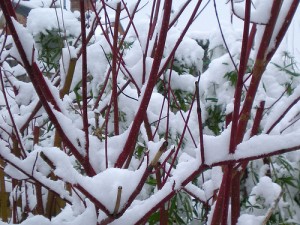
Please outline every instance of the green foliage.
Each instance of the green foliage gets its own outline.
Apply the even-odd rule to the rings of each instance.
[[[79,103],[79,105],[82,100],[81,86],[81,82],[79,82],[75,87],[73,91],[74,91],[76,98],[77,103]]]
[[[255,209],[263,209],[263,208],[260,204],[256,202],[257,203],[253,204],[249,201],[246,201],[246,202],[245,206],[247,210],[251,213],[253,213]]]
[[[300,77],[300,73],[295,72],[292,70],[295,70],[290,68],[292,65],[281,66],[281,65],[274,63],[271,64],[275,65],[278,69],[279,67],[279,70],[284,72],[292,76],[298,77],[299,75]]]
[[[145,151],[146,150],[144,146],[139,143],[138,143],[137,147],[135,149],[135,157],[138,159],[142,159],[143,155],[144,155]]]
[[[169,211],[169,223],[172,224],[188,224],[193,218],[193,212],[191,203],[190,198],[187,194],[183,192],[179,192],[174,198],[172,198]]]
[[[178,73],[179,75],[187,73],[188,74],[196,75],[196,74],[198,71],[197,67],[195,66],[197,65],[189,66],[188,66],[183,63],[182,63],[176,59],[175,59],[173,64],[172,69]]]
[[[179,110],[187,111],[189,108],[192,101],[192,97],[193,97],[191,93],[179,90],[174,90],[174,94],[176,98],[177,103],[176,105],[175,100],[171,102],[171,108],[176,111]]]
[[[272,62],[273,65],[279,69],[279,70],[284,72],[294,77],[299,77],[300,75],[300,73],[296,72],[297,65],[295,59],[289,52],[285,51],[283,53],[283,61],[282,59],[283,65],[280,65],[276,63]]]
[[[55,70],[59,69],[59,60],[61,56],[62,49],[64,46],[64,41],[58,31],[52,30],[51,31],[47,30],[46,29],[46,34],[42,33],[41,33],[36,37],[37,39],[36,44],[37,42],[40,46],[39,55],[39,60],[43,63],[45,71],[45,72],[49,73],[53,70]]]
[[[189,108],[192,102],[193,97],[193,93],[192,93],[178,89],[173,89],[173,94],[175,95],[171,98],[170,107],[173,112],[178,112],[176,111],[182,110],[186,112]],[[166,80],[164,81],[160,80],[159,80],[157,84],[157,91],[163,95],[166,96],[168,92],[168,91],[165,86],[166,86],[168,85]],[[164,84],[165,81],[165,85]]]
[[[292,83],[287,83],[285,84],[286,90],[287,95],[291,95],[293,93],[294,89],[292,86]]]
[[[122,45],[120,45],[120,38],[119,41],[119,46],[121,47],[118,47],[122,50],[130,50],[131,49],[134,42],[135,41],[123,41]]]
[[[159,223],[160,219],[160,212],[156,212],[152,214],[147,221],[149,225],[155,225]]]
[[[206,108],[206,110],[208,115],[207,118],[204,123],[204,126],[207,126],[215,135],[219,135],[222,129],[222,126],[224,122],[225,117],[224,110],[223,110],[221,105],[211,105]]]
[[[208,68],[211,61],[211,57],[209,57],[209,46],[210,42],[207,38],[206,40],[196,40],[199,45],[201,46],[204,51],[204,55],[202,60],[203,62],[202,72],[205,72]]]
[[[180,191],[164,206],[167,210],[168,220],[168,224],[171,225],[187,225],[191,223],[192,221],[196,219],[200,221],[204,221],[204,218],[199,218],[200,215],[197,212],[190,196],[184,192]],[[160,212],[155,212],[149,217],[148,221],[149,225],[154,225],[159,224],[160,218]]]
[[[231,86],[236,86],[237,81],[237,77],[238,77],[237,73],[234,69],[234,71],[228,72],[224,75],[224,79],[225,78],[230,81]]]
[[[286,92],[287,95],[291,95],[297,85],[294,81],[295,81],[296,77],[297,79],[300,75],[299,71],[298,73],[297,70],[297,64],[294,57],[288,52],[286,51],[283,52],[282,61],[279,63],[271,62],[271,64],[275,66],[279,71],[283,72],[287,75],[289,79],[283,85],[285,86]]]
[[[282,189],[282,197],[279,199],[283,202],[277,206],[273,212],[267,224],[270,225],[284,224],[288,225],[292,224],[293,225],[297,224],[290,221],[290,219],[294,216],[297,209],[299,210],[300,204],[299,198],[300,194],[300,171],[299,162],[293,162],[288,159],[287,155],[280,155],[270,158],[270,164],[264,166],[269,166],[271,178],[273,182],[278,184]],[[261,174],[261,160],[257,160],[250,163],[248,167],[247,171],[241,181],[242,183],[241,194],[242,198],[241,204],[243,209],[250,213],[254,213],[255,215],[255,210],[263,211],[267,211],[269,206],[264,204],[265,199],[261,197],[256,198],[256,203],[252,204],[247,200],[251,197],[245,187],[251,183],[253,184],[253,187],[257,185],[260,176],[262,176],[265,174]]]

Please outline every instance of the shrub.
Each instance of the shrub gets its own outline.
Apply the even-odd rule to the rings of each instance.
[[[1,79],[0,138],[1,224],[13,223],[18,224],[180,224],[296,224],[300,222],[299,175],[299,111],[298,102],[300,98],[299,73],[295,60],[288,51],[277,51],[298,6],[299,0],[257,2],[252,5],[250,0],[231,2],[233,14],[244,21],[243,33],[222,27],[211,36],[200,31],[186,32],[196,17],[202,2],[198,0],[183,29],[177,28],[176,22],[191,1],[187,1],[176,11],[172,11],[172,0],[153,1],[151,16],[143,21],[138,18],[141,1],[127,3],[115,1],[91,3],[92,10],[85,14],[83,0],[80,4],[80,16],[65,10],[41,8],[32,9],[28,17],[28,26],[24,27],[14,19],[15,13],[10,1],[1,1],[0,5],[6,19],[7,27],[1,34]],[[126,16],[129,22],[122,28],[122,16]]]

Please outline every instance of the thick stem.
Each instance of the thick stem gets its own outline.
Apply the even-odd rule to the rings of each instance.
[[[229,163],[231,164],[226,165],[225,168],[222,183],[224,182],[224,186],[221,186],[221,188],[224,188],[224,198],[222,208],[222,212],[221,225],[227,225],[229,209],[230,196],[232,184],[232,178],[233,168],[233,164]]]
[[[275,40],[275,44],[273,48],[269,51],[267,57],[266,56],[267,61],[270,61],[274,54],[278,48],[286,33],[289,27],[299,4],[299,1],[297,0],[293,0],[293,1],[286,16],[282,25],[277,35]],[[279,4],[281,3],[276,3]]]
[[[117,88],[117,78],[118,74],[117,67],[118,62],[117,58],[117,54],[113,54],[112,59],[112,98],[114,117],[114,127],[115,135],[119,135],[119,112],[118,107]],[[113,42],[113,51],[111,52],[118,52],[118,31],[120,20],[121,7],[121,3],[118,3],[117,6],[116,12],[114,25]]]
[[[138,134],[146,112],[151,96],[152,92],[157,80],[157,75],[161,61],[166,40],[167,32],[167,28],[169,23],[171,12],[172,0],[166,0],[165,2],[164,13],[161,32],[159,37],[158,46],[156,50],[154,59],[148,82],[140,104],[139,108],[135,117],[127,139],[122,151],[117,160],[114,166],[121,168],[129,155],[133,151],[135,146],[136,138]]]
[[[4,166],[4,162],[1,158],[0,161],[0,217],[3,222],[7,222],[8,221],[9,213],[8,215],[9,210],[8,203],[8,192],[6,192],[6,185],[5,178],[5,174],[3,169],[5,165]]]
[[[230,139],[229,153],[234,153],[236,146],[236,133],[237,129],[240,110],[240,106],[242,94],[243,84],[243,79],[247,66],[248,59],[249,55],[246,53],[250,51],[247,49],[251,46],[248,45],[248,39],[250,23],[251,5],[251,0],[246,0],[245,3],[245,17],[244,26],[243,37],[241,53],[239,68],[238,73],[237,83],[235,91],[234,100],[234,109],[232,117],[232,125]]]
[[[237,145],[236,138],[236,134],[238,123],[240,110],[240,106],[244,81],[243,82],[244,75],[246,71],[250,49],[251,47],[248,42],[253,43],[253,39],[249,41],[250,15],[251,15],[251,0],[245,0],[245,15],[243,37],[241,53],[237,82],[234,99],[234,110],[232,116],[232,123],[229,149],[229,153],[234,153]],[[233,165],[228,165],[228,171],[225,170],[224,177],[226,173],[225,184],[225,195],[223,205],[224,206],[223,211],[222,224],[227,225],[228,206],[230,197],[229,193],[231,193],[231,202],[232,206],[231,213],[231,221],[233,225],[237,223],[238,218],[240,214],[240,176],[233,176]],[[250,38],[254,38],[252,35]]]
[[[254,65],[252,77],[251,81],[241,113],[239,121],[237,128],[237,133],[236,142],[239,143],[241,142],[244,136],[246,129],[249,118],[250,120],[250,115],[253,104],[257,90],[259,84],[263,73],[268,63],[266,56],[270,43],[275,26],[281,6],[282,0],[280,2],[274,1],[272,6],[270,19],[268,24],[265,29],[263,35],[262,40],[259,47],[256,60]]]
[[[233,174],[231,188],[231,224],[233,225],[237,224],[238,219],[240,215],[240,178],[243,171],[235,171]]]
[[[166,204],[162,204],[161,208],[159,209],[160,217],[160,225],[168,225],[168,210],[166,210],[165,205]],[[156,167],[155,165],[155,172],[157,184],[157,188],[160,190],[162,187],[162,178],[160,169],[160,165],[161,167],[160,163],[157,163]]]
[[[82,111],[83,129],[85,136],[85,154],[84,161],[85,167],[87,174],[92,174],[92,171],[91,166],[89,162],[89,135],[88,126],[89,128],[88,119],[88,111],[87,84],[87,41],[86,37],[85,16],[85,0],[80,0],[80,7],[81,25],[82,45],[82,102],[83,100]]]

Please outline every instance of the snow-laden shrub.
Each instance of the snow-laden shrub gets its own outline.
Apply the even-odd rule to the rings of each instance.
[[[275,0],[268,4],[255,3],[252,17],[248,18],[243,12],[250,11],[249,1],[232,1],[232,12],[249,24],[254,24],[248,39],[232,26],[224,26],[222,32],[214,31],[209,34],[200,31],[186,32],[200,7],[201,1],[197,2],[193,12],[187,19],[186,27],[178,28],[175,23],[185,4],[175,12],[171,10],[172,0],[166,0],[163,8],[154,4],[151,18],[138,18],[139,3],[121,1],[97,2],[87,14],[81,6],[80,14],[53,8],[36,8],[30,11],[26,28],[11,17],[13,10],[10,2],[0,2],[11,34],[4,30],[0,38],[1,55],[0,68],[1,76],[0,109],[0,182],[1,224],[111,224],[226,224],[228,220],[232,224],[258,224],[299,223],[300,206],[299,191],[299,120],[300,81],[295,59],[285,49],[276,52],[299,1],[285,1],[279,9]],[[263,19],[258,17],[259,12],[267,12]],[[122,17],[129,17],[125,24]]]

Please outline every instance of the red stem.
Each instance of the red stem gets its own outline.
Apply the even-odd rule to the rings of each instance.
[[[112,54],[117,56],[119,61],[119,64],[121,64],[123,69],[126,71],[125,75],[128,75],[131,80],[132,84],[134,85],[137,90],[138,93],[140,93],[140,90],[138,86],[130,73],[126,67],[126,65],[124,61],[123,60],[121,53],[118,51],[121,46],[120,44],[118,49],[117,47],[117,51],[115,51],[115,50],[108,35],[106,31],[101,23],[101,22],[100,18],[98,14],[95,14],[95,19],[97,20],[100,27],[107,42],[110,47],[111,51],[112,49]],[[92,5],[93,10],[96,11],[96,9],[94,5]],[[103,7],[105,12],[106,13],[107,13],[105,7]],[[105,18],[109,17],[105,14],[106,15]],[[105,4],[104,2],[103,4]],[[106,23],[105,25],[107,25]],[[95,106],[94,108],[96,108]],[[125,37],[125,34],[124,35]],[[122,72],[122,69],[121,70]]]
[[[240,215],[240,178],[244,171],[248,163],[248,161],[244,161],[241,166],[243,168],[234,170],[234,174],[232,180],[231,201],[231,221],[233,225],[235,225],[237,222]],[[259,108],[257,109],[252,128],[250,136],[251,137],[258,134],[261,121],[263,117],[264,107],[265,103],[263,100],[260,104]]]
[[[110,71],[111,73],[111,68],[109,68],[105,77],[105,79],[103,83],[102,88],[96,100],[94,105],[93,110],[97,109],[99,105],[99,101],[100,102],[105,91],[106,87],[108,83],[109,77]]]
[[[151,96],[152,92],[157,80],[157,74],[159,70],[160,63],[163,56],[164,47],[166,42],[167,30],[169,23],[171,12],[172,0],[165,0],[165,6],[164,13],[162,23],[162,28],[160,34],[158,43],[158,47],[156,50],[152,68],[146,88],[141,101],[140,106],[135,117],[127,139],[123,149],[116,162],[115,167],[121,168],[129,155],[134,149],[137,135],[139,134],[141,124],[142,124]]]
[[[244,24],[243,39],[241,53],[237,82],[234,99],[234,110],[232,116],[232,123],[230,139],[229,152],[231,154],[235,152],[237,142],[236,141],[236,135],[239,117],[243,86],[244,81],[243,80],[246,70],[251,47],[249,43],[252,45],[253,39],[249,41],[249,29],[250,25],[251,5],[251,0],[245,0],[245,17]],[[239,202],[239,196],[240,184],[238,179],[233,176],[233,164],[229,164],[225,169],[221,188],[224,188],[224,199],[222,203],[222,216],[221,224],[227,225],[228,214],[230,195],[231,192],[232,202],[232,207],[233,207],[231,215],[232,220],[232,224],[235,224],[240,213]],[[221,204],[217,200],[216,205]],[[234,189],[230,187],[236,185]],[[251,36],[252,38],[255,36]]]
[[[152,4],[155,4],[155,9],[154,13],[155,12],[153,16],[153,20],[151,21],[149,35],[148,33],[150,41],[153,37],[154,31],[157,24],[158,16],[160,8],[161,0],[154,0],[156,1]]]
[[[176,15],[172,20],[170,23],[169,28],[170,29],[173,25],[174,27],[174,25],[178,20],[186,8],[191,2],[193,0],[189,0],[185,2],[184,5],[182,5],[180,9]]]
[[[27,73],[30,78],[33,85],[50,119],[55,126],[59,133],[63,141],[69,148],[78,161],[82,163],[84,162],[84,158],[77,149],[72,143],[64,132],[60,124],[53,111],[52,106],[56,110],[60,112],[61,111],[44,78],[43,75],[39,69],[38,65],[34,62],[29,62],[16,30],[13,23],[9,9],[12,8],[11,1],[0,1],[0,5],[2,9],[4,15],[17,49],[23,62],[24,68],[26,69]],[[86,170],[88,175],[96,175],[95,171],[91,167],[91,172],[88,174],[89,170],[83,163],[83,166]]]
[[[138,40],[139,38],[138,32],[137,30],[133,20],[135,15],[137,12],[138,7],[140,3],[140,1],[137,2],[133,10],[131,16],[129,10],[126,3],[122,0],[123,6],[125,10],[127,13],[129,20],[129,22],[126,29],[125,29],[122,39],[120,40],[119,49],[123,44],[125,39],[130,28],[130,26],[132,26],[136,36],[137,36]]]
[[[236,146],[236,133],[237,129],[240,110],[241,99],[242,95],[243,83],[243,79],[247,66],[248,59],[249,55],[247,55],[247,52],[249,52],[248,47],[249,49],[248,41],[249,29],[250,25],[251,5],[251,0],[246,0],[245,3],[245,16],[242,46],[238,74],[237,83],[235,91],[234,100],[234,109],[232,117],[232,125],[230,139],[229,153],[234,153]]]
[[[246,57],[248,60],[251,52],[251,50],[253,46],[256,33],[257,30],[256,25],[257,24],[253,24],[251,28],[251,30],[249,36],[248,44],[247,49]]]
[[[298,103],[300,99],[300,97],[297,98],[289,105],[288,106],[285,110],[276,120],[270,127],[267,131],[266,134],[269,134],[273,129],[284,117],[296,103]]]
[[[266,25],[265,30],[263,34],[262,40],[259,47],[256,60],[254,65],[252,78],[245,100],[244,105],[242,109],[241,114],[237,128],[237,132],[236,143],[240,143],[242,140],[245,133],[247,124],[250,117],[250,114],[254,100],[257,90],[259,84],[263,73],[267,65],[266,56],[271,39],[274,29],[278,16],[281,6],[282,0],[279,2],[273,2],[270,19],[268,25]]]
[[[88,117],[87,86],[87,41],[86,37],[85,16],[85,0],[80,0],[80,6],[81,26],[82,46],[82,98],[82,102],[83,100],[82,107],[82,111],[83,129],[85,136],[85,150],[86,154],[84,160],[84,164],[87,166],[84,168],[88,169],[87,174],[91,174],[89,160],[89,144]]]
[[[274,54],[278,48],[286,33],[288,29],[296,11],[299,4],[299,0],[293,0],[293,1],[286,16],[282,25],[276,37],[275,45],[268,53],[267,58],[266,56],[267,61],[270,61]],[[279,4],[278,2],[277,4]]]
[[[195,6],[191,15],[183,29],[181,34],[178,39],[171,52],[167,58],[164,65],[161,68],[157,74],[157,77],[160,77],[168,67],[170,62],[174,56],[176,51],[186,34],[186,33],[190,27],[193,22],[199,8],[202,2],[202,0],[198,0],[196,5]]]
[[[5,90],[5,87],[2,74],[2,70],[0,66],[0,77],[3,95],[5,102],[8,113],[12,124],[13,130],[14,130],[16,139],[20,148],[22,157],[26,157],[26,153],[24,148],[22,139],[21,139],[19,130],[16,124],[12,113],[10,107]]]
[[[259,103],[261,104],[260,105],[256,112],[256,116],[255,116],[252,128],[250,135],[250,137],[254,137],[253,136],[258,134],[259,132],[259,128],[261,121],[263,117],[263,113],[265,108],[265,101],[263,101]]]
[[[195,100],[195,96],[194,94],[190,109],[189,111],[184,125],[183,130],[180,136],[180,140],[178,141],[177,148],[173,157],[173,159],[167,172],[166,173],[165,179],[163,181],[163,185],[168,181],[166,180],[170,177],[171,171],[172,169],[175,164],[176,159],[177,161],[177,156],[178,154],[184,139],[185,133],[188,126],[189,119],[192,111],[193,105]]]
[[[232,181],[233,165],[235,164],[230,163],[229,164],[225,166],[222,182],[220,189],[224,189],[224,192],[222,206],[222,211],[221,224],[223,225],[227,225],[228,216],[229,210],[229,204],[231,188]],[[218,201],[217,199],[217,203],[218,205]],[[219,199],[219,196],[218,197]]]
[[[145,82],[146,70],[146,59],[148,55],[149,46],[150,40],[153,38],[150,35],[152,28],[153,24],[153,20],[155,8],[156,0],[154,0],[152,4],[152,7],[150,19],[150,23],[148,31],[147,39],[146,41],[145,50],[143,52],[143,65],[142,80],[142,84],[146,83]],[[154,47],[157,45],[155,44],[153,46],[152,53],[154,49]],[[157,42],[157,38],[156,36],[155,43],[156,43]]]
[[[245,171],[241,170],[234,170],[233,177],[232,175],[231,192],[231,223],[232,225],[236,225],[237,222],[240,215],[240,208],[241,210],[240,203],[240,180],[241,174]]]
[[[169,83],[168,92],[170,92],[172,95],[172,99],[179,110],[178,112],[180,113],[181,117],[186,124],[186,119],[184,117],[182,110],[179,108],[181,108],[177,100],[177,98],[174,92],[170,86],[170,81],[169,79]],[[196,148],[197,146],[196,142],[193,136],[189,126],[187,124],[187,128],[188,132],[189,133],[194,145],[195,145]],[[166,88],[166,87],[165,83],[163,83],[165,88]],[[170,97],[169,100],[169,104],[167,105],[170,105]],[[164,82],[163,80],[162,82]]]

